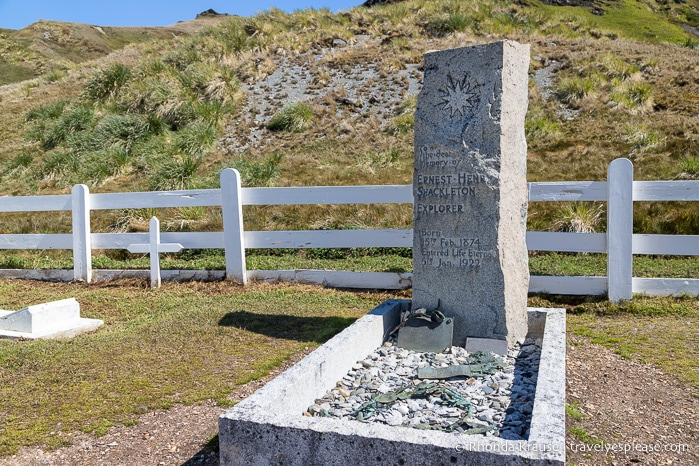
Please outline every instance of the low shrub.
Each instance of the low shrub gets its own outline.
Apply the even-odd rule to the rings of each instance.
[[[272,131],[302,132],[309,128],[314,120],[314,115],[312,109],[306,104],[298,101],[297,103],[289,104],[284,107],[276,114],[272,118],[266,127]]]

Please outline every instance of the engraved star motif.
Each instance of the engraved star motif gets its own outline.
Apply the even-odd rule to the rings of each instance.
[[[449,73],[447,86],[443,89],[438,89],[442,99],[437,105],[441,105],[444,110],[448,110],[452,118],[458,114],[462,117],[473,114],[473,109],[480,101],[480,97],[476,91],[476,86],[473,86],[468,80],[468,74],[461,80],[455,80]]]

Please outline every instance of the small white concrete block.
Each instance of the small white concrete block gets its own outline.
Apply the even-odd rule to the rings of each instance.
[[[103,320],[80,318],[80,304],[73,298],[30,306],[15,312],[0,311],[0,337],[33,339],[42,338],[55,338],[72,336],[95,329],[103,324]]]

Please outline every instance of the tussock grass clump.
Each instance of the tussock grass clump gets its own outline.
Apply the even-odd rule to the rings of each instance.
[[[285,106],[276,114],[272,118],[267,125],[267,128],[272,131],[278,131],[301,132],[305,131],[309,129],[315,118],[313,111],[308,105],[302,102],[297,102]]]
[[[119,146],[91,152],[81,159],[81,165],[79,170],[75,177],[82,179],[82,183],[87,183],[94,186],[102,184],[112,177],[124,174],[130,172],[133,159],[132,155],[125,149]]]
[[[53,105],[28,112],[26,118],[31,125],[27,133],[27,137],[40,143],[43,150],[51,150],[68,141],[70,137],[84,131],[92,129],[95,124],[95,116],[93,106],[81,104],[72,106],[63,101]]]
[[[575,104],[589,96],[591,96],[597,89],[597,83],[593,78],[584,76],[567,76],[559,79],[558,87],[555,93],[559,100],[567,104]]]
[[[180,155],[175,157],[167,156],[163,157],[155,162],[149,170],[149,188],[156,191],[165,190],[177,190],[190,189],[195,187],[195,176],[202,162],[202,158],[197,156],[189,155]]]
[[[85,98],[97,102],[105,101],[116,96],[119,91],[132,77],[132,73],[130,68],[120,63],[114,63],[97,72],[88,83],[84,91]]]
[[[658,149],[662,146],[666,138],[656,131],[649,131],[644,128],[629,127],[626,131],[626,140],[631,146],[631,150],[629,154],[631,158],[647,153],[653,150]]]
[[[603,53],[597,57],[597,65],[604,74],[610,79],[617,79],[621,81],[625,81],[639,75],[641,68],[638,64],[627,62],[621,58],[610,53]]]
[[[269,186],[274,178],[278,176],[280,169],[280,164],[282,160],[282,154],[277,152],[273,152],[262,160],[257,160],[251,157],[242,157],[231,164],[240,172],[242,180],[242,184],[249,187],[258,186]]]
[[[575,202],[571,203],[562,203],[557,220],[553,224],[552,229],[556,231],[582,233],[595,233],[599,228],[605,212],[603,205],[583,202]]]
[[[45,80],[46,82],[53,83],[58,81],[62,79],[67,76],[67,72],[61,69],[55,69],[57,70],[52,70],[44,74],[41,78]]]
[[[4,163],[2,167],[2,176],[11,176],[16,175],[27,170],[31,165],[34,159],[34,157],[30,154],[20,154]]]
[[[208,149],[216,142],[217,133],[214,128],[207,121],[197,120],[178,131],[173,135],[172,142],[173,148],[180,153],[195,157],[203,157]]]
[[[397,107],[397,115],[391,120],[390,129],[394,134],[411,134],[414,128],[414,114],[416,110],[417,102],[417,95],[409,95],[400,101]]]
[[[610,94],[610,101],[618,108],[625,108],[634,113],[645,113],[651,111],[654,103],[652,88],[647,82],[629,82],[613,90]]]
[[[470,29],[474,23],[473,18],[469,15],[463,12],[459,8],[453,11],[445,13],[432,19],[425,24],[424,28],[428,35],[435,37],[443,37],[458,32],[464,32]]]
[[[404,113],[393,118],[391,126],[393,131],[398,134],[407,134],[411,133],[414,129],[414,113]]]
[[[25,115],[25,121],[39,124],[44,123],[50,120],[55,119],[61,116],[65,108],[70,102],[69,100],[58,100],[56,102],[38,106],[27,111]]]
[[[114,104],[118,111],[129,113],[138,113],[148,115],[154,115],[162,120],[172,128],[176,129],[185,125],[193,118],[190,101],[187,97],[187,93],[177,78],[170,73],[164,73],[159,75],[146,77],[141,80],[135,80],[132,85],[125,89],[122,96]]]
[[[94,149],[105,148],[122,149],[129,154],[135,144],[152,134],[154,129],[145,116],[128,114],[112,114],[104,117],[94,130],[91,143]]]
[[[77,172],[80,165],[80,160],[75,153],[68,151],[63,151],[59,150],[51,153],[44,161],[39,173],[42,178],[56,178],[64,174],[68,174]]]
[[[366,171],[374,175],[377,171],[389,171],[399,169],[404,162],[411,159],[411,157],[406,157],[398,147],[390,147],[389,149],[367,154],[359,158],[357,166]]]
[[[694,179],[699,179],[699,156],[694,155],[686,157],[682,162],[681,167],[681,177],[685,178]]]

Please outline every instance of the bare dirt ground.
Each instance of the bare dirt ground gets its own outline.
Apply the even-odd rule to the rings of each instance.
[[[585,338],[570,336],[567,351],[567,402],[579,407],[585,417],[579,420],[567,419],[567,463],[573,465],[671,465],[699,465],[699,392],[652,366],[637,361],[624,359],[601,346],[590,344]],[[14,456],[0,458],[0,465],[14,466],[83,465],[218,465],[217,417],[225,410],[212,402],[193,406],[178,406],[166,411],[154,411],[143,415],[137,425],[126,427],[114,427],[105,436],[97,438],[83,434],[75,434],[73,445],[52,451],[45,451],[38,447],[23,448]],[[232,400],[241,400],[301,358],[301,354],[263,379],[242,386],[231,395]],[[588,443],[581,441],[581,435],[589,435]]]
[[[579,403],[586,418],[578,420],[567,419],[567,463],[578,465],[598,465],[602,464],[621,465],[641,464],[656,465],[699,465],[699,391],[652,366],[633,360],[627,360],[598,345],[593,345],[581,337],[569,336],[567,351],[567,403],[571,405]],[[597,449],[609,448],[608,451],[585,452],[580,450],[591,446],[581,446],[580,433],[584,432],[607,445],[600,445]],[[615,446],[618,451],[612,451]]]

